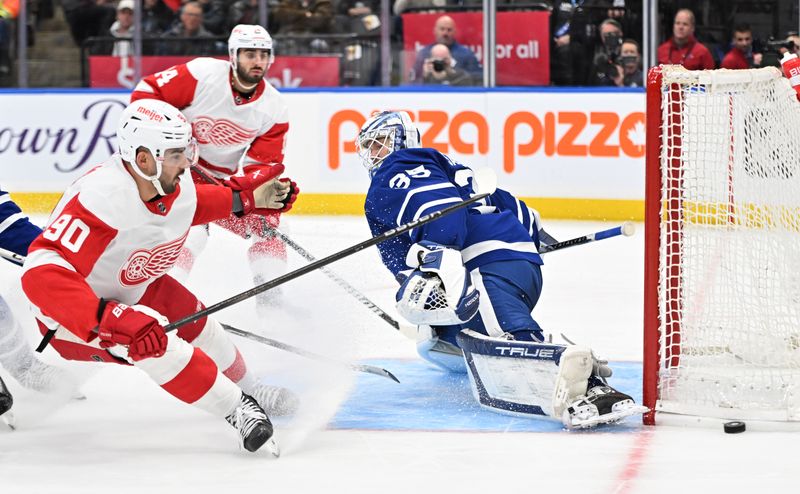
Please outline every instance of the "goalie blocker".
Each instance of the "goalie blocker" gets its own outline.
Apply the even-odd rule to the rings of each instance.
[[[463,330],[456,337],[466,363],[473,395],[482,406],[497,412],[527,416],[545,416],[560,420],[567,428],[588,428],[599,424],[616,422],[628,416],[646,412],[647,408],[635,404],[631,397],[608,386],[603,379],[592,374],[596,362],[590,348],[578,345],[564,345],[512,340],[487,336],[471,330]]]

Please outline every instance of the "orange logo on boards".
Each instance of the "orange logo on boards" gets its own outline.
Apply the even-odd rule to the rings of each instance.
[[[642,158],[645,152],[645,113],[636,111],[623,116],[614,112],[547,112],[543,116],[521,110],[507,116],[502,127],[503,169],[510,173],[515,169],[517,157],[528,156],[543,152],[545,156],[574,157],[619,157]],[[477,154],[486,155],[490,148],[488,123],[483,114],[472,111],[462,111],[454,114],[436,110],[423,110],[416,112],[406,110],[420,127],[422,146],[436,149],[442,153]],[[368,117],[357,110],[348,109],[335,112],[328,122],[328,162],[331,169],[339,169],[342,153],[356,153],[354,137]],[[460,131],[465,127],[471,129],[475,142],[464,140]]]

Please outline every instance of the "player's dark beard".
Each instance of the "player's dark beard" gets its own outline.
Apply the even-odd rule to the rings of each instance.
[[[240,81],[246,84],[255,84],[259,82],[259,81],[263,79],[263,73],[259,76],[251,76],[245,72],[241,66],[237,66],[237,75]]]

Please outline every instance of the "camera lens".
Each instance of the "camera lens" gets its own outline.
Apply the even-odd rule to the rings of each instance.
[[[433,70],[437,72],[441,72],[445,70],[445,64],[444,60],[436,59],[437,60],[433,60],[432,67],[433,65]]]

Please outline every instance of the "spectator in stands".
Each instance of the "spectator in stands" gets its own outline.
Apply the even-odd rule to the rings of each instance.
[[[380,5],[380,0],[339,0],[335,24],[339,27],[341,32],[346,33],[351,33],[359,35],[377,34],[381,24],[379,17],[375,14],[379,11]]]
[[[761,65],[762,54],[752,52],[752,30],[748,24],[739,24],[734,29],[731,49],[724,57],[720,64],[720,68],[733,69],[746,69]]]
[[[160,55],[171,55],[202,56],[215,54],[215,45],[213,41],[202,42],[202,38],[210,38],[214,35],[203,27],[203,8],[197,1],[189,1],[182,6],[178,22],[162,36],[163,39],[176,38],[196,38],[162,43]]]
[[[202,7],[203,11],[203,27],[214,35],[220,35],[227,34],[226,29],[227,11],[228,7],[224,0],[197,0]]]
[[[430,54],[430,58],[424,60],[422,71],[424,84],[459,86],[470,86],[474,85],[478,82],[465,71],[458,67],[457,63],[451,56],[449,48],[443,44],[435,44],[431,49]]]
[[[116,20],[109,29],[111,36],[118,38],[122,38],[123,40],[114,42],[113,48],[111,52],[112,56],[125,57],[133,55],[133,46],[130,40],[133,36],[134,9],[135,5],[134,0],[120,0],[117,9]]]
[[[160,35],[169,29],[172,23],[174,17],[174,13],[170,8],[166,6],[162,0],[143,0],[142,25],[142,32],[143,36],[153,36]]]
[[[271,13],[277,26],[277,34],[307,34],[311,33],[328,34],[332,32],[333,26],[334,9],[331,0],[281,0]]]
[[[240,24],[253,25],[260,25],[259,18],[259,5],[258,0],[237,0],[229,6],[227,16],[227,25],[229,30],[235,26]],[[276,31],[277,27],[273,21],[273,15],[268,16],[269,21],[268,32]]]
[[[110,0],[62,0],[61,4],[73,38],[77,45],[81,46],[84,40],[93,36],[108,36],[108,30],[113,23],[116,15],[116,10]]]
[[[598,30],[600,42],[596,49],[594,59],[590,84],[596,86],[622,86],[623,80],[623,69],[619,62],[620,53],[623,40],[623,33],[621,25],[615,19],[606,19],[600,25]]]
[[[431,58],[431,49],[437,44],[442,44],[448,47],[452,59],[455,60],[456,66],[463,70],[468,74],[476,81],[482,79],[483,69],[476,56],[468,47],[460,44],[456,41],[456,25],[453,19],[449,16],[443,15],[436,20],[434,28],[434,36],[436,41],[424,47],[417,53],[412,75],[411,80],[417,83],[422,83],[424,78],[423,71],[423,67],[424,61]]]
[[[641,57],[638,41],[629,38],[623,41],[620,53],[619,63],[623,70],[623,77],[622,86],[627,87],[643,87],[643,82],[644,78],[641,66]]]
[[[426,11],[431,12],[438,11],[449,4],[447,0],[396,0],[393,7],[393,11],[396,16],[400,15],[405,11],[409,9],[414,9],[415,12]]]
[[[11,35],[11,27],[13,20],[18,16],[18,4],[0,0],[0,77],[8,75],[11,69],[10,45]]]
[[[658,47],[657,54],[657,60],[659,64],[679,64],[690,70],[715,69],[714,59],[709,50],[695,38],[695,18],[693,12],[688,9],[680,9],[674,17],[673,30],[673,36]]]
[[[558,86],[571,85],[582,85],[587,84],[592,65],[592,56],[594,49],[592,37],[595,28],[591,21],[589,14],[584,8],[583,2],[577,3],[571,0],[555,0],[553,4],[553,8],[550,16],[552,37],[551,42],[551,83]]]

